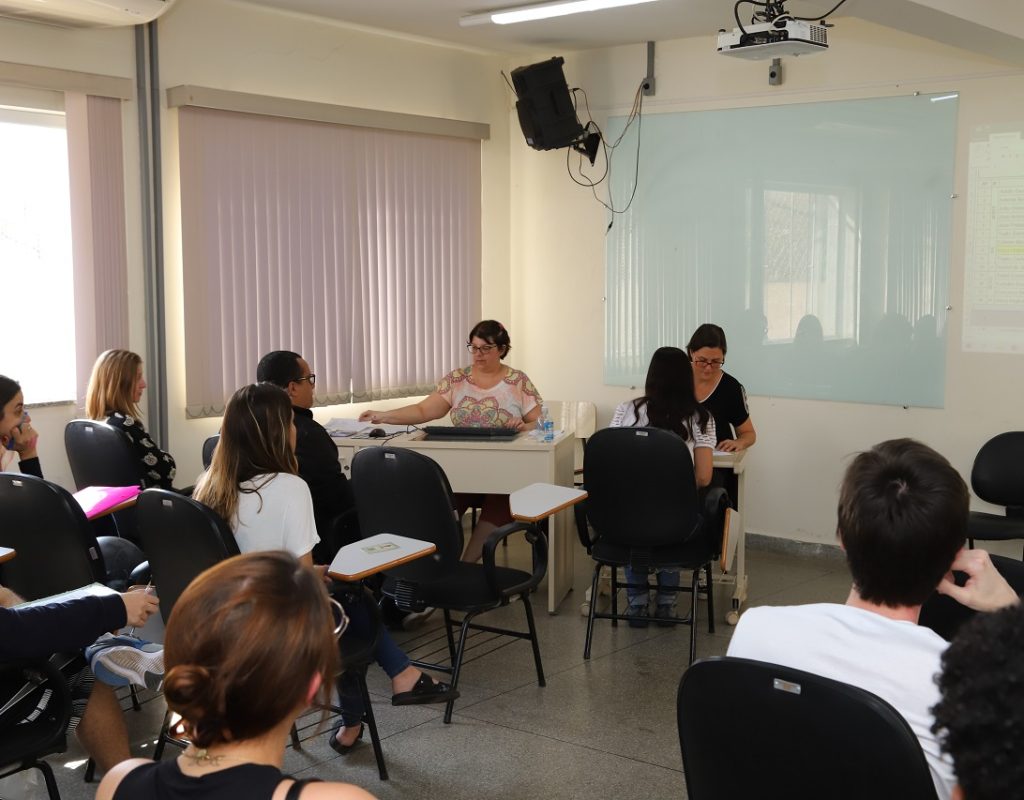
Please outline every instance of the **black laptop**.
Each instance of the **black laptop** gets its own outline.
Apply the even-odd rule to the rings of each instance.
[[[442,441],[446,440],[453,441],[505,441],[513,439],[518,435],[519,431],[512,428],[480,427],[446,426],[426,426],[422,428],[427,440]]]

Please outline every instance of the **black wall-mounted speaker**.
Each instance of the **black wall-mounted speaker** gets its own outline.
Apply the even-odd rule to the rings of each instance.
[[[564,59],[559,56],[546,61],[512,70],[511,77],[518,99],[516,105],[521,128],[528,144],[536,150],[546,150],[569,147],[585,133],[578,119],[563,72]]]

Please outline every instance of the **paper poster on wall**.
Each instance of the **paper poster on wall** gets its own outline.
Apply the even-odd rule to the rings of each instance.
[[[1024,353],[1024,135],[1024,123],[1015,125],[980,126],[972,133],[969,158],[967,223],[965,257],[965,309],[962,346],[964,351],[1003,353]]]

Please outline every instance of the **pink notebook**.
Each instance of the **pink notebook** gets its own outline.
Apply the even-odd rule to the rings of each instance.
[[[140,486],[116,487],[94,486],[82,489],[72,495],[82,508],[88,520],[94,519],[120,506],[127,504],[138,496],[141,491]]]

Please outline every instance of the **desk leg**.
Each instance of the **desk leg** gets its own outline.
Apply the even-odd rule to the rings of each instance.
[[[730,611],[726,615],[726,620],[729,625],[737,625],[742,605],[747,600],[748,580],[745,565],[745,520],[743,519],[745,470],[737,474],[737,509],[740,513],[741,527],[737,544],[734,568],[736,579],[735,589],[732,598]]]
[[[548,614],[556,614],[559,605],[572,588],[574,569],[574,556],[570,525],[572,511],[568,508],[548,518],[548,569],[547,573],[548,589]]]

